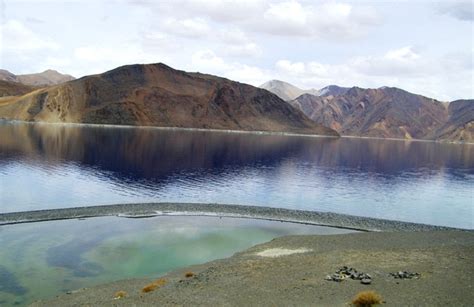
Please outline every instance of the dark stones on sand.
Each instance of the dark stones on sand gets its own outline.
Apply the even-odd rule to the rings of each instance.
[[[344,266],[339,268],[336,272],[330,275],[326,275],[325,280],[330,281],[341,282],[346,279],[359,280],[361,284],[368,285],[372,284],[372,277],[369,273],[359,272],[355,269],[351,267]],[[389,275],[396,279],[416,279],[420,278],[421,274],[414,272],[402,271],[393,273],[389,273]]]
[[[325,279],[325,280],[332,281],[340,282],[346,279],[359,280],[360,280],[362,284],[367,284],[365,285],[371,284],[372,280],[372,276],[370,274],[362,272],[358,272],[356,269],[347,267],[348,266],[343,266],[334,273],[331,275],[327,275]]]
[[[421,274],[414,272],[402,271],[398,271],[400,272],[392,273],[388,274],[396,279],[416,279],[420,278]]]
[[[327,275],[325,279],[325,280],[339,282],[344,281],[342,280],[346,279],[346,276],[341,274],[335,273],[331,274],[333,275]]]

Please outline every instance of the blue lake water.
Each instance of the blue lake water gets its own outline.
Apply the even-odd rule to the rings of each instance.
[[[143,219],[129,219],[113,217],[106,217],[83,220],[69,220],[4,226],[0,227],[0,306],[26,305],[38,299],[44,299],[73,290],[122,279],[145,277],[156,278],[170,271],[192,265],[230,256],[234,253],[283,235],[310,234],[334,234],[351,232],[347,230],[296,224],[244,219],[205,217],[182,217],[174,216]],[[111,300],[115,293],[109,293]]]
[[[204,202],[240,204],[333,212],[472,229],[474,217],[474,145],[425,142],[346,138],[325,138],[148,129],[132,128],[108,128],[0,122],[0,212],[7,212],[131,202]]]

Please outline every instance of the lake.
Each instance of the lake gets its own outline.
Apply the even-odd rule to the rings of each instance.
[[[149,128],[122,128],[15,123],[0,120],[0,212],[9,212],[68,207],[139,202],[204,202],[251,205],[322,211],[473,229],[474,145],[411,141],[346,138],[333,138],[153,129]]]
[[[47,222],[4,226],[0,227],[0,306],[26,305],[37,299],[52,297],[65,292],[108,282],[130,278],[148,277],[155,278],[170,271],[191,265],[203,263],[216,259],[229,257],[234,253],[283,235],[310,234],[338,234],[352,232],[347,230],[297,224],[233,218],[164,216],[145,219],[132,219],[113,217],[105,217],[82,220],[51,221]],[[112,299],[115,293],[109,293]]]

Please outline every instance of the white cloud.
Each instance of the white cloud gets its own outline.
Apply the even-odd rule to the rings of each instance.
[[[472,98],[474,94],[471,85],[474,75],[474,70],[472,64],[472,49],[470,54],[464,53],[451,54],[436,58],[431,58],[415,51],[411,46],[388,51],[380,56],[355,57],[344,63],[334,64],[326,64],[315,61],[303,62],[293,62],[286,60],[276,61],[273,78],[286,80],[304,88],[320,88],[330,84],[335,84],[343,86],[356,86],[374,88],[385,86],[396,86],[410,91],[439,99],[450,100],[461,97]],[[451,80],[466,80],[466,82],[455,82]],[[446,93],[456,93],[450,96]]]
[[[306,71],[305,64],[302,62],[296,62],[292,63],[291,61],[287,60],[279,60],[276,64],[276,69],[286,74],[293,75],[293,76],[304,75]]]
[[[231,23],[246,20],[253,17],[264,8],[266,0],[176,0],[169,3],[172,10],[180,10],[175,13],[187,16],[204,16],[214,21],[225,23]],[[152,0],[147,3],[153,5],[154,5]]]
[[[221,73],[229,69],[229,66],[225,63],[223,59],[219,57],[211,50],[202,50],[193,54],[191,58],[192,58],[191,63],[193,68],[199,71],[204,72]]]
[[[160,31],[146,31],[141,34],[142,38],[140,40],[141,45],[143,48],[144,52],[153,53],[157,53],[155,52],[161,53],[166,52],[173,53],[181,49],[183,44],[174,37]]]
[[[472,39],[472,5],[469,1],[443,0],[436,4],[426,0],[412,2],[387,0],[373,1],[333,0],[178,0],[168,1],[134,0],[133,6],[129,0],[84,0],[87,5],[82,2],[53,0],[54,5],[32,1],[27,5],[8,0],[1,27],[0,66],[15,73],[29,73],[51,68],[80,77],[86,74],[102,72],[124,64],[163,62],[175,68],[214,74],[256,85],[275,78],[289,81],[301,87],[321,87],[333,83],[348,86],[378,87],[384,85],[397,86],[436,97],[472,97],[473,64]],[[451,16],[441,18],[440,13]]]
[[[204,19],[200,18],[184,19],[168,18],[163,21],[163,30],[167,33],[169,33],[189,38],[200,38],[209,35],[211,30],[208,24]]]
[[[268,80],[270,78],[271,74],[257,67],[244,64],[237,62],[227,62],[222,58],[217,55],[211,50],[202,50],[192,54],[192,61],[191,66],[194,68],[191,70],[198,70],[198,71],[217,75],[245,83],[251,84],[257,86]]]
[[[286,34],[290,35],[295,34],[301,34],[306,32],[307,21],[309,13],[305,10],[301,4],[295,1],[288,1],[275,4],[270,4],[270,6],[263,14],[263,19],[264,23],[262,25],[265,30],[275,34]]]
[[[58,50],[60,47],[58,43],[47,37],[41,37],[21,22],[17,20],[9,20],[5,23],[0,25],[1,41],[0,49],[4,52],[21,53],[26,53],[37,52],[41,50]]]
[[[226,55],[238,57],[257,57],[261,55],[262,55],[262,50],[257,44],[253,43],[244,43],[246,44],[236,45],[231,45],[227,47],[226,47],[225,51]]]
[[[438,4],[438,12],[441,14],[445,14],[457,19],[467,21],[474,21],[474,4],[470,1],[464,1],[452,0],[452,1],[445,3]]]
[[[231,70],[229,70],[226,74],[227,77],[233,80],[237,80],[241,82],[253,85],[258,86],[266,81],[270,80],[270,74],[260,68],[253,66],[239,64],[233,66]]]
[[[142,50],[139,45],[127,45],[129,46],[112,47],[83,46],[75,49],[73,53],[74,60],[79,62],[89,67],[94,67],[93,69],[89,69],[87,73],[100,73],[120,66],[129,64],[146,63],[169,62],[169,60],[165,55],[154,53],[148,53]],[[81,76],[86,73],[79,68],[75,67],[74,69],[77,76]]]
[[[388,51],[382,56],[367,56],[354,58],[348,65],[360,72],[370,75],[378,76],[389,75],[396,76],[417,75],[430,73],[434,73],[434,69],[438,66],[436,63],[429,63],[428,59],[424,58],[419,54],[411,46],[408,46],[397,49]]]
[[[160,48],[166,48],[172,39],[171,35],[178,36],[186,38],[199,40],[199,44],[206,42],[209,44],[216,44],[223,54],[234,57],[257,57],[262,54],[262,50],[259,45],[254,42],[240,29],[233,27],[218,29],[212,29],[208,22],[202,18],[186,19],[179,20],[172,18],[168,18],[163,22],[159,32],[154,32],[154,34],[147,35],[144,40],[144,44],[150,45],[152,41],[156,41],[156,46]]]
[[[411,61],[416,60],[420,58],[419,54],[418,54],[414,51],[412,46],[407,46],[402,48],[388,51],[385,55],[384,58],[391,60],[402,61]]]
[[[163,2],[143,1],[138,4],[147,7],[157,15],[172,15],[177,21],[192,20],[198,16],[209,21],[224,24],[231,24],[236,27],[257,33],[265,33],[280,36],[292,36],[338,40],[355,37],[359,37],[365,35],[370,27],[379,24],[380,19],[374,7],[329,1],[304,2],[295,0],[280,1],[258,0],[177,0],[170,2]],[[187,26],[173,23],[169,30],[174,31],[179,28]],[[200,34],[199,29],[204,25],[197,23],[196,28]],[[187,29],[184,34],[193,33],[191,29]]]
[[[0,67],[5,68],[12,63],[20,63],[19,67],[16,73],[31,73],[31,70],[38,66],[45,67],[38,64],[52,53],[61,49],[61,46],[55,41],[48,37],[44,37],[36,33],[19,20],[14,19],[10,19],[0,25]]]
[[[249,39],[245,33],[241,30],[237,28],[228,28],[222,30],[218,32],[218,38],[221,42],[231,44],[239,44],[248,43]]]
[[[251,29],[255,31],[263,31],[273,35],[284,36],[299,36],[311,38],[321,38],[334,40],[338,40],[361,36],[365,35],[369,27],[379,23],[379,18],[374,8],[366,6],[359,6],[355,7],[349,4],[333,2],[326,2],[315,5],[302,5],[297,1],[293,0],[269,5],[269,7],[263,14],[263,18],[255,21]]]
[[[262,55],[263,51],[261,47],[256,43],[251,40],[243,31],[237,28],[224,28],[216,33],[213,37],[217,43],[221,45],[222,53],[228,56],[245,58],[250,57],[258,57]]]

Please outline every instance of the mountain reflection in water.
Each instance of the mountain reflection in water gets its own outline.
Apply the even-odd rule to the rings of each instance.
[[[349,138],[328,138],[155,129],[87,127],[3,122],[0,126],[0,212],[5,212],[126,202],[154,201],[207,202],[259,205],[334,212],[469,228],[473,228],[472,189],[474,181],[474,145]]]

